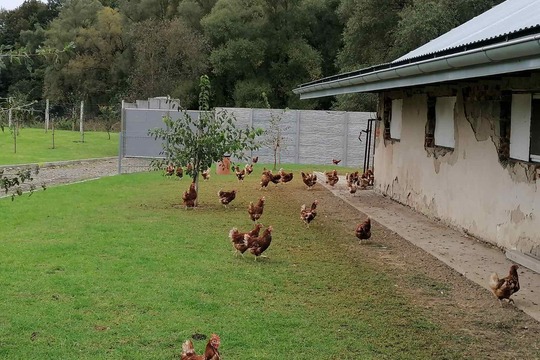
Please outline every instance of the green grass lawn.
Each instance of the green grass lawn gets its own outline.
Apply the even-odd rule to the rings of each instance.
[[[50,161],[72,160],[116,156],[118,153],[118,133],[111,133],[111,138],[109,141],[107,132],[85,132],[83,143],[81,137],[80,133],[76,131],[56,130],[54,137],[54,149],[53,145],[52,130],[45,133],[43,129],[23,128],[20,132],[16,139],[17,149],[15,154],[13,135],[8,129],[0,133],[0,165],[39,163]]]
[[[245,183],[239,185],[234,176],[212,175],[210,181],[200,183],[200,208],[185,211],[181,205],[181,193],[188,188],[189,179],[170,179],[153,172],[110,177],[84,183],[50,188],[27,197],[0,200],[3,219],[0,261],[0,359],[166,359],[179,358],[181,343],[195,333],[218,333],[221,338],[221,352],[224,359],[451,359],[464,357],[466,346],[433,320],[433,310],[418,307],[394,286],[398,280],[380,270],[375,259],[358,259],[362,250],[353,234],[355,217],[351,207],[351,219],[334,218],[330,206],[345,206],[319,185],[312,191],[307,191],[298,177],[289,184],[258,192],[259,175],[247,177]],[[252,225],[246,210],[249,201],[254,201],[263,194],[267,200],[261,223],[274,226],[274,238],[265,258],[255,262],[252,256],[234,257],[228,234],[232,226],[247,231]],[[299,205],[321,198],[319,216],[307,230],[299,218]],[[238,196],[228,209],[217,202],[217,190],[238,188]],[[205,341],[195,341],[198,351],[204,349]],[[255,173],[259,174],[263,165],[257,164]],[[348,257],[351,248],[359,254]]]

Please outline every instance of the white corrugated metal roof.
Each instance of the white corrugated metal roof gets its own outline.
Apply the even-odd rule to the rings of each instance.
[[[540,0],[508,0],[489,10],[420,47],[397,59],[394,62],[410,59],[465,45],[511,33],[531,27],[536,26],[540,24]]]

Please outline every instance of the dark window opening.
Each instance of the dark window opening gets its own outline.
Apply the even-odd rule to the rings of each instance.
[[[425,142],[424,146],[427,148],[431,148],[435,147],[435,139],[434,139],[436,119],[436,97],[428,96],[427,103],[427,120],[425,130]]]

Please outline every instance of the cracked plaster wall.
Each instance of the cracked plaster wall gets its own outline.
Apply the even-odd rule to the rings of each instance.
[[[498,158],[500,102],[496,99],[478,99],[468,96],[464,103],[463,91],[458,91],[455,109],[455,150],[424,148],[424,139],[427,117],[427,95],[398,93],[386,94],[396,98],[403,97],[401,140],[383,140],[382,136],[377,137],[374,164],[376,183],[376,190],[433,218],[438,219],[451,226],[455,227],[502,248],[513,249],[540,257],[540,180],[536,170],[526,163],[513,162],[501,163]],[[379,134],[383,134],[383,122],[379,122]]]

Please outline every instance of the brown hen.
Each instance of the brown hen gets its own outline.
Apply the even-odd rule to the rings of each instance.
[[[273,229],[271,225],[266,229],[265,229],[262,235],[258,237],[252,237],[246,234],[244,239],[247,241],[249,250],[255,257],[255,261],[259,256],[266,257],[266,256],[261,254],[267,250],[271,243],[272,239],[272,233]]]
[[[371,236],[371,222],[369,216],[365,221],[359,224],[358,225],[355,230],[355,234],[358,239],[363,240],[368,240]]]
[[[247,232],[240,232],[236,227],[230,230],[229,234],[229,238],[231,239],[232,244],[235,249],[235,257],[239,252],[243,256],[244,252],[248,249],[248,242],[245,238],[245,235],[248,235],[250,237],[258,237],[261,229],[263,225],[258,222],[251,231]]]
[[[317,175],[313,173],[307,173],[301,172],[303,182],[308,188],[308,190],[312,189],[312,188],[317,182]]]
[[[264,196],[259,199],[257,203],[255,204],[251,201],[248,207],[248,212],[252,221],[255,222],[260,219],[263,213],[265,202],[265,198]]]
[[[195,183],[191,183],[189,190],[184,192],[182,197],[184,206],[187,208],[191,208],[195,207],[196,203],[195,202],[197,198],[196,184]]]
[[[234,189],[230,191],[224,191],[220,189],[218,192],[219,199],[222,204],[226,206],[235,199],[236,195],[236,190]]]
[[[311,208],[307,209],[305,204],[304,203],[301,207],[300,216],[301,220],[305,223],[307,227],[309,227],[309,223],[314,220],[317,214],[317,210],[318,200],[316,200],[312,203]]]
[[[490,280],[489,284],[492,291],[502,305],[503,299],[507,299],[509,303],[514,303],[513,299],[509,297],[520,289],[518,273],[517,274],[518,265],[513,264],[510,268],[508,276],[507,276],[499,280],[498,274],[494,273],[490,276]]]
[[[204,355],[197,355],[194,348],[192,340],[186,340],[182,345],[182,349],[181,360],[220,360],[221,358],[218,349],[220,345],[220,339],[218,335],[212,334],[206,346]]]

